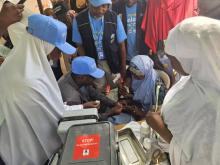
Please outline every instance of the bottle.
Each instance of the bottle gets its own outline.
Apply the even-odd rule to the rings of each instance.
[[[140,132],[140,141],[142,145],[144,140],[144,139],[149,137],[150,133],[150,128],[148,124],[147,125],[146,121],[145,121],[141,123]]]

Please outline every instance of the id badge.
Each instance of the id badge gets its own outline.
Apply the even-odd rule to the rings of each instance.
[[[104,59],[104,53],[102,52],[98,52],[98,56],[100,60]]]

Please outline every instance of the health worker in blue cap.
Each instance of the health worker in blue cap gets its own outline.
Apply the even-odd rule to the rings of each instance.
[[[111,78],[111,73],[121,73],[121,77],[124,78],[126,70],[126,50],[125,46],[126,34],[123,25],[119,16],[115,13],[108,9],[111,4],[111,0],[89,0],[89,4],[87,9],[79,13],[76,17],[73,22],[73,40],[77,45],[79,51],[78,51],[80,55],[88,55],[96,60],[97,65],[105,71],[106,75],[105,75],[107,79]],[[105,85],[104,80],[99,82],[98,89]]]
[[[61,78],[58,82],[61,92],[63,100],[63,101],[67,103],[67,105],[76,105],[80,106],[85,109],[88,108],[95,108],[99,109],[99,113],[101,120],[106,120],[109,118],[108,117],[120,114],[122,110],[122,105],[119,103],[108,98],[103,94],[93,87],[93,86],[95,79],[101,78],[104,76],[105,72],[101,69],[97,68],[95,61],[93,58],[86,56],[81,56],[76,58],[72,61],[72,65],[71,72],[70,72],[62,77]]]
[[[0,91],[1,95],[0,104],[0,156],[7,165],[22,165],[26,164],[31,165],[44,165],[51,156],[59,149],[62,144],[57,132],[58,122],[62,116],[64,108],[59,88],[46,56],[54,51],[62,51],[66,54],[72,54],[75,52],[75,48],[66,43],[66,36],[67,30],[66,25],[50,17],[37,14],[35,14],[28,17],[28,26],[20,22],[12,25],[9,29],[9,34],[12,40],[14,46],[9,55],[1,66],[0,73]],[[16,37],[16,34],[19,34],[21,39],[19,42],[13,42]],[[11,33],[11,29],[16,33]]]

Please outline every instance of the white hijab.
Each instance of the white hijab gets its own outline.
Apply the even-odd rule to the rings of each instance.
[[[170,31],[166,44],[165,49],[167,53],[176,57],[182,65],[184,70],[191,75],[187,77],[184,77],[176,84],[170,90],[166,95],[162,109],[162,113],[164,120],[173,136],[170,146],[170,151],[171,163],[175,165],[219,165],[220,161],[219,157],[220,153],[220,78],[220,48],[219,44],[220,40],[220,21],[204,17],[193,17],[183,21]]]
[[[0,100],[0,113],[1,117],[0,124],[0,155],[8,165],[22,165],[26,164],[37,165],[41,165],[60,147],[61,143],[57,131],[58,122],[64,110],[62,99],[58,86],[47,59],[47,55],[53,50],[54,46],[39,39],[27,33],[25,29],[26,25],[20,22],[12,25],[9,29],[9,34],[12,40],[14,47],[10,53],[10,55],[0,67],[0,91],[1,95]]]

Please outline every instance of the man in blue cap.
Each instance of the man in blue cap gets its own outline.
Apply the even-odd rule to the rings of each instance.
[[[111,0],[89,0],[89,4],[87,9],[79,13],[76,17],[73,22],[73,41],[78,45],[78,51],[80,55],[88,55],[96,60],[97,65],[101,68],[106,72],[106,76],[113,73],[121,73],[121,77],[124,78],[126,70],[126,50],[124,41],[126,40],[126,34],[123,27],[121,20],[115,13],[108,9],[111,4]]]
[[[58,82],[61,92],[64,103],[65,102],[69,105],[81,105],[83,109],[84,108],[95,108],[99,109],[100,108],[99,112],[101,117],[101,119],[106,119],[111,116],[115,115],[120,114],[122,110],[122,105],[108,98],[92,86],[94,82],[94,80],[98,78],[102,78],[105,74],[104,71],[98,68],[97,67],[94,59],[90,57],[86,56],[81,56],[76,58],[72,61],[72,67],[71,72],[61,78]],[[101,102],[101,107],[100,105]]]

